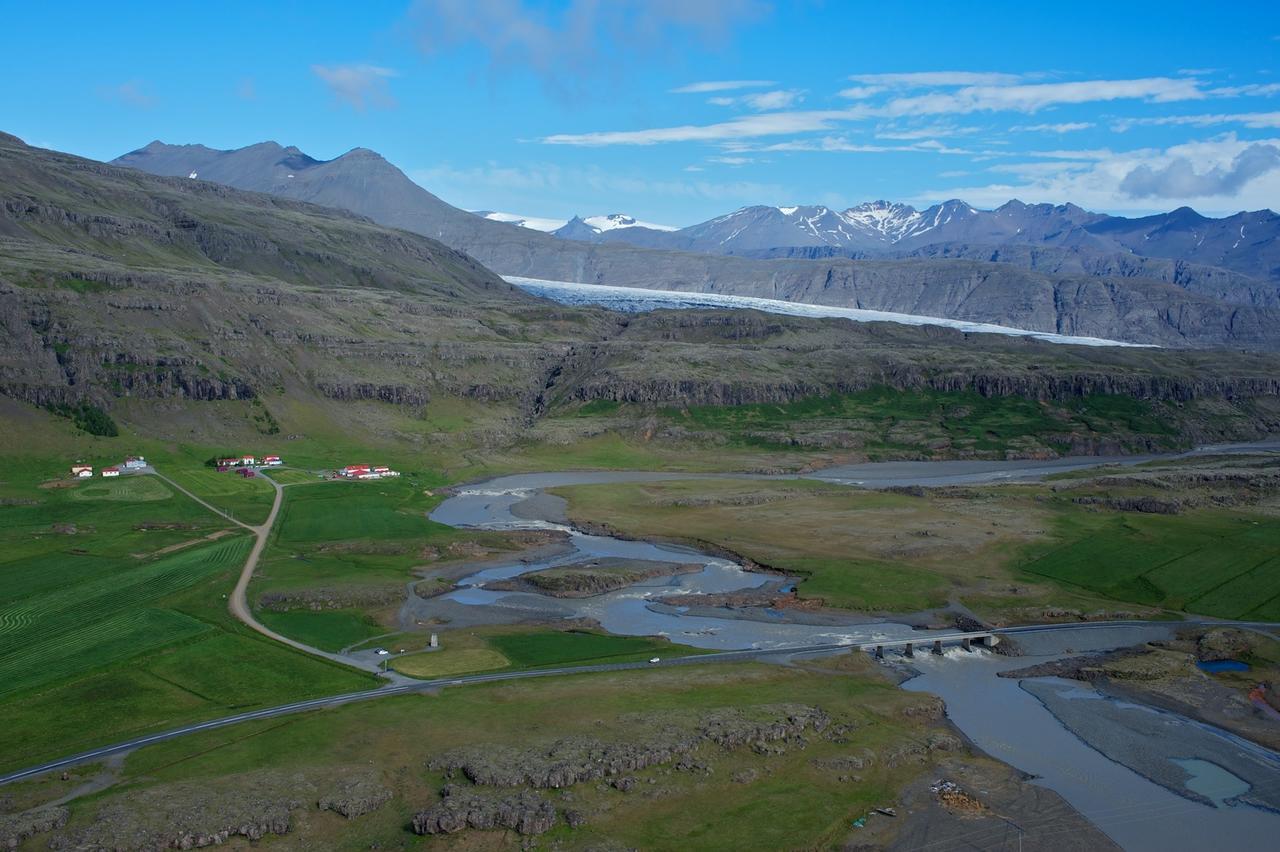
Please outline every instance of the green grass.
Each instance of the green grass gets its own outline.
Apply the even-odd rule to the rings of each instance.
[[[578,630],[507,633],[498,634],[488,637],[488,642],[510,661],[513,668],[534,668],[581,664],[640,661],[655,656],[681,656],[705,652],[664,641],[645,637],[618,636]]]
[[[751,445],[791,447],[793,433],[823,423],[868,434],[868,447],[884,451],[927,452],[926,439],[943,438],[950,447],[983,452],[1003,451],[1020,439],[1036,438],[1058,447],[1064,433],[1089,433],[1122,437],[1126,432],[1172,439],[1175,433],[1155,405],[1128,397],[1099,395],[1053,404],[1012,396],[986,397],[971,391],[900,391],[881,387],[853,393],[808,398],[785,404],[755,404],[735,406],[691,406],[684,409],[662,408],[663,417],[690,429],[720,433],[737,442]],[[613,414],[617,408],[591,403],[577,410],[580,416]]]
[[[868,611],[913,612],[945,605],[950,584],[946,578],[934,572],[902,562],[894,563],[854,559],[796,558],[787,561],[787,569],[805,576],[801,587],[806,598],[820,598],[827,606]]]
[[[203,631],[207,626],[177,613],[145,609],[147,605],[243,561],[248,552],[249,538],[239,536],[132,566],[124,565],[76,583],[30,595],[0,610],[0,686],[0,696],[38,684],[69,677]]]
[[[1023,566],[1027,572],[1086,589],[1114,599],[1228,618],[1261,617],[1250,613],[1271,612],[1272,601],[1280,592],[1280,525],[1268,517],[1227,510],[1199,510],[1174,516],[1088,512],[1061,505],[1057,525],[1058,545],[1027,559]]]
[[[87,481],[68,491],[68,496],[73,500],[100,500],[116,502],[145,502],[172,499],[175,495],[173,491],[160,480],[152,476],[133,475],[114,479],[96,479]]]
[[[274,499],[274,491],[269,483],[261,477],[246,478],[229,471],[220,473],[206,467],[189,464],[158,465],[160,472],[169,477],[183,487],[240,521],[249,524],[258,524],[264,522]]]
[[[314,612],[307,609],[284,612],[261,611],[256,614],[262,622],[275,631],[326,651],[336,652],[387,632],[385,628],[370,619],[367,615],[355,610],[338,610]]]
[[[427,679],[451,675],[505,668],[509,666],[509,660],[499,652],[488,648],[459,648],[424,652],[402,656],[395,659],[391,665],[395,670],[412,677]]]
[[[287,489],[275,540],[283,546],[358,539],[391,540],[422,536],[434,527],[447,528],[427,521],[425,514],[433,503],[404,481],[326,482],[323,487]]]

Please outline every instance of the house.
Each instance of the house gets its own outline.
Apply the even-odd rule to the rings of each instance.
[[[78,478],[87,478],[93,476],[93,468],[91,465],[81,464],[76,464],[71,466],[71,474]]]
[[[101,476],[104,478],[109,478],[118,477],[120,474],[120,469],[114,466],[105,468],[101,471]]]
[[[240,468],[236,471],[245,478],[251,478],[256,475],[254,470],[247,468]]]
[[[263,458],[262,463],[266,466],[278,466],[282,465],[281,457],[274,455],[268,455]]]
[[[225,458],[217,460],[219,469],[227,468],[235,466],[241,461],[237,456],[232,458]]]
[[[251,455],[244,455],[239,459],[239,463],[243,465],[250,466],[255,465],[256,461],[255,456]]]
[[[341,476],[352,478],[363,478],[372,471],[370,466],[366,464],[364,465],[349,465],[343,468],[339,472]]]
[[[391,472],[389,467],[383,466],[375,466],[372,471],[381,475],[386,475]]]
[[[124,463],[124,468],[127,470],[135,470],[145,468],[147,464],[144,457],[140,456],[128,456]]]

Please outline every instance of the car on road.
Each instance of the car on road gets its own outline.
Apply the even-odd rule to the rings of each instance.
[[[658,657],[652,657],[654,658],[650,658],[649,663],[656,663],[660,662],[660,658]]]

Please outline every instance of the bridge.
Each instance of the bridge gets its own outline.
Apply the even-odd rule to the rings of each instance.
[[[966,651],[970,651],[975,643],[987,647],[994,647],[1000,642],[1000,635],[991,631],[975,631],[897,640],[884,640],[871,643],[864,643],[857,646],[862,651],[873,653],[877,659],[883,659],[885,648],[902,648],[905,657],[913,659],[916,646],[931,646],[932,653],[942,655],[944,645],[958,645]]]

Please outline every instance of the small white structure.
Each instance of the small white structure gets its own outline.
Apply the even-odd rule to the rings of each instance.
[[[140,456],[128,456],[124,463],[124,468],[127,470],[138,470],[146,467],[147,463],[144,457]]]
[[[70,469],[72,476],[79,478],[90,478],[93,474],[93,468],[91,465],[83,464],[73,464]]]
[[[265,466],[278,466],[282,465],[282,458],[276,455],[268,455],[263,458],[262,463]]]
[[[438,648],[439,644],[438,635],[433,632],[430,636],[430,648]]]
[[[101,476],[104,478],[112,478],[120,476],[120,469],[117,467],[106,467],[101,472]]]
[[[255,456],[251,455],[243,455],[240,460],[240,464],[247,466],[255,465],[256,461]]]

